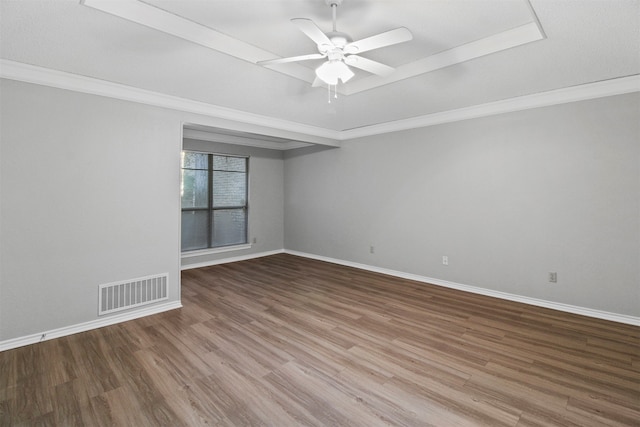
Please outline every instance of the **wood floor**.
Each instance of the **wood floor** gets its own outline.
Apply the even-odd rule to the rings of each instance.
[[[0,353],[0,425],[167,426],[415,426],[579,426],[640,425],[640,328],[460,292],[284,254],[183,272],[182,289],[183,309]]]

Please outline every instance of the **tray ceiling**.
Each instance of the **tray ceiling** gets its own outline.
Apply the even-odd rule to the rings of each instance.
[[[86,0],[83,5],[79,0],[0,0],[0,51],[1,59],[94,79],[262,117],[341,132],[423,117],[560,89],[640,74],[640,0],[591,0],[587,1],[543,0],[344,0],[337,12],[338,29],[358,39],[402,26],[409,28],[414,36],[413,41],[368,52],[362,55],[397,68],[388,79],[359,72],[353,80],[339,87],[340,97],[328,104],[326,88],[311,88],[316,62],[285,64],[268,68],[255,64],[256,60],[315,53],[315,45],[289,21],[293,18],[309,18],[327,31],[331,29],[331,12],[324,0]]]
[[[347,14],[339,16],[337,29],[348,33],[356,40],[402,26],[410,28],[414,36],[413,41],[367,52],[365,57],[395,67],[397,72],[385,78],[354,69],[356,76],[348,85],[339,85],[340,94],[346,95],[370,89],[542,39],[544,35],[527,0],[471,2],[432,2],[430,15],[416,14],[417,5],[413,2],[366,2],[353,0],[345,4]],[[317,52],[315,45],[284,18],[283,14],[293,17],[314,16],[317,24],[326,32],[332,29],[329,7],[318,2],[287,2],[286,9],[273,2],[251,2],[249,9],[243,2],[225,1],[207,2],[164,0],[130,1],[82,0],[82,4],[235,57],[253,64],[259,61]],[[314,71],[325,59],[295,63],[272,65],[268,68],[310,83],[315,79]],[[342,4],[337,10],[342,13]]]

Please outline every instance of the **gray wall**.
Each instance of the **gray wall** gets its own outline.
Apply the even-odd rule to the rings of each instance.
[[[0,342],[97,320],[98,284],[169,272],[169,301],[179,301],[180,241],[180,200],[179,191],[182,124],[186,122],[225,127],[226,121],[102,97],[0,79]],[[282,154],[258,150],[251,152],[250,231],[259,241],[246,253],[283,249],[283,165]],[[226,257],[239,255],[230,251]]]
[[[526,296],[639,317],[640,209],[639,96],[635,94],[522,112],[345,142],[341,149],[314,148],[294,150],[283,161],[281,153],[191,141],[201,149],[251,155],[250,236],[259,240],[251,249],[185,261],[199,262],[287,248]],[[168,271],[170,278],[170,301],[179,301],[179,174],[182,122],[224,127],[223,120],[13,81],[0,79],[0,341],[93,321],[97,318],[97,285]],[[548,271],[558,271],[559,283],[552,285],[546,282]],[[441,255],[450,256],[450,266],[441,266]]]
[[[249,157],[249,222],[248,227],[249,243],[255,238],[256,242],[250,249],[212,254],[195,257],[186,257],[182,259],[182,266],[199,265],[222,259],[282,249],[284,236],[284,224],[283,220],[284,196],[283,184],[284,164],[282,151],[188,139],[185,139],[183,145],[184,149],[213,153],[245,156]]]
[[[179,301],[179,160],[181,128],[169,111],[109,99],[38,86],[2,80],[0,193],[2,200],[0,221],[0,341],[91,321],[97,318],[98,284],[169,272],[169,301]]]
[[[334,150],[298,149],[285,155],[285,248],[513,294],[640,317],[640,164],[639,95],[633,94],[544,108],[353,140]],[[558,272],[558,284],[547,283],[548,272]],[[449,256],[449,266],[442,266],[442,255]],[[371,245],[375,245],[375,254],[368,253]]]

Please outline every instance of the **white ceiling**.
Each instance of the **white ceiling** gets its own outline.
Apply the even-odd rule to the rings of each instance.
[[[290,22],[291,18],[310,18],[326,31],[331,30],[331,12],[324,0],[155,0],[88,0],[85,6],[78,0],[0,0],[0,52],[2,59],[34,65],[263,116],[335,131],[345,131],[575,86],[640,74],[640,0],[346,0],[338,9],[338,29],[358,39],[402,26],[411,29],[414,40],[361,55],[398,68],[389,81],[361,72],[341,89],[341,94],[329,104],[326,89],[310,87],[316,61],[278,66],[278,72],[255,64],[255,60],[315,53],[316,46]],[[143,13],[122,17],[96,9],[101,3],[140,6]],[[178,21],[186,24],[180,36],[169,34]],[[205,39],[203,43],[193,42],[195,36]]]

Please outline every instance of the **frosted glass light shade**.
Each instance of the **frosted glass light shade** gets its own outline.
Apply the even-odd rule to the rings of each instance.
[[[324,63],[316,69],[316,73],[317,77],[327,84],[332,85],[337,85],[339,78],[344,84],[355,75],[344,62],[340,60],[331,60]]]

